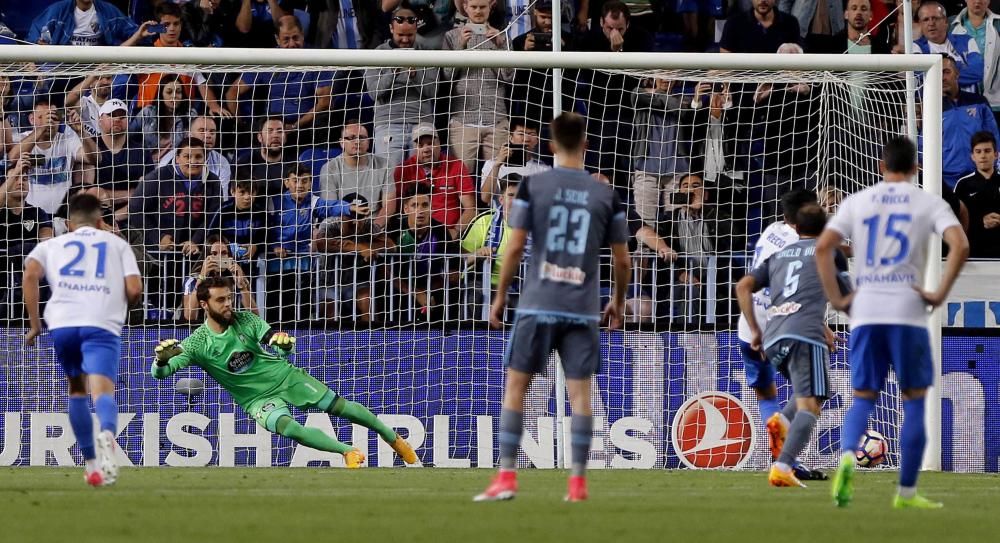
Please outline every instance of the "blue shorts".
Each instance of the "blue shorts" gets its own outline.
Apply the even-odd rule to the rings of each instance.
[[[753,351],[749,343],[739,340],[739,346],[743,361],[747,385],[755,389],[765,389],[770,387],[774,382],[775,368],[762,352]]]
[[[101,374],[116,383],[121,351],[121,337],[99,327],[67,327],[50,330],[56,355],[67,377],[76,377],[82,374]]]
[[[900,389],[927,388],[933,384],[934,370],[928,330],[924,327],[904,325],[883,324],[885,325],[863,325],[852,330],[849,342],[849,359],[851,367],[852,387],[856,390],[882,391],[890,365],[895,370]]]

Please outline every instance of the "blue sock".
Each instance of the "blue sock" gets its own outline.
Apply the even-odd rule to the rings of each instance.
[[[89,403],[89,398],[85,396],[73,396],[69,398],[68,407],[68,413],[71,427],[79,445],[84,460],[90,460],[96,457],[95,452],[93,430],[93,425]]]
[[[852,405],[846,415],[844,423],[841,429],[841,451],[844,453],[852,453],[856,452],[860,439],[866,430],[868,425],[868,420],[875,407],[875,400],[863,398],[854,397]]]
[[[902,428],[900,441],[901,448],[900,487],[914,487],[917,481],[918,473],[927,441],[925,426],[925,398],[920,398],[903,401],[904,422]]]
[[[758,398],[758,403],[762,422],[766,423],[769,418],[781,410],[777,398],[768,399]]]
[[[95,409],[100,425],[101,431],[109,431],[116,436],[118,412],[117,404],[112,394],[105,394],[98,397],[95,402]]]

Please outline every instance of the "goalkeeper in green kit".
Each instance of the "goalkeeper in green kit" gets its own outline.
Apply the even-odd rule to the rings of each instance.
[[[206,316],[204,324],[181,342],[171,338],[161,341],[156,348],[152,374],[156,379],[163,379],[192,364],[199,366],[231,394],[237,404],[263,427],[314,449],[343,454],[347,468],[360,468],[366,459],[361,452],[318,429],[304,427],[292,417],[288,404],[299,408],[320,410],[374,430],[386,441],[407,464],[417,463],[416,454],[409,444],[362,405],[339,396],[321,382],[290,363],[287,357],[294,351],[295,339],[284,332],[274,332],[264,320],[250,311],[233,311],[233,293],[231,279],[212,276],[201,281],[196,288],[196,297]],[[265,350],[262,343],[272,347],[278,354]]]

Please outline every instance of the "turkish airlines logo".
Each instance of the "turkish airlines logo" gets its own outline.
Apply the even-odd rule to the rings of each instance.
[[[721,392],[703,392],[687,400],[680,408],[674,418],[672,430],[672,445],[681,462],[687,467],[698,469],[725,468],[740,468],[749,459],[755,439],[754,424],[747,410],[737,397]]]

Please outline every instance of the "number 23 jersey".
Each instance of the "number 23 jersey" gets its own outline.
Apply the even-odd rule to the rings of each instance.
[[[518,313],[537,314],[597,320],[600,313],[599,270],[602,247],[629,242],[625,210],[616,192],[608,185],[598,182],[583,170],[556,168],[526,178],[520,185],[508,223],[511,228],[527,230],[531,235],[533,245],[518,309]]]
[[[855,263],[854,283],[856,292],[850,312],[852,327],[873,324],[898,324],[926,327],[928,315],[926,306],[914,286],[922,286],[927,257],[926,252],[932,234],[942,235],[949,227],[960,225],[947,202],[907,182],[882,182],[846,199],[826,227],[838,232],[845,238],[852,240]]]

